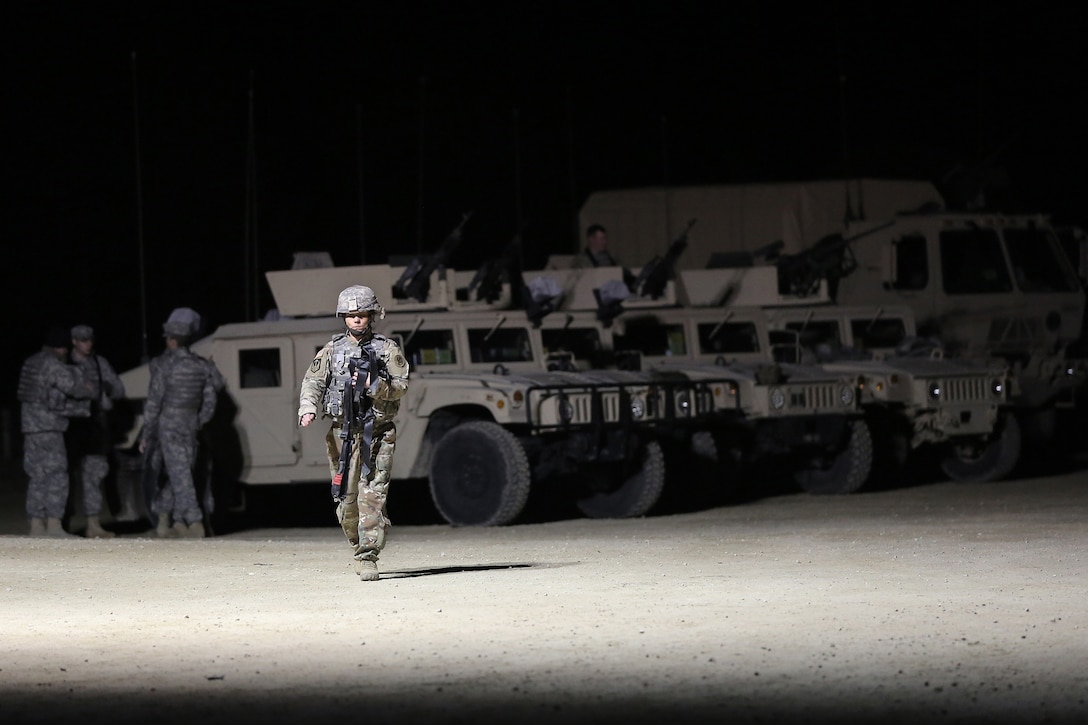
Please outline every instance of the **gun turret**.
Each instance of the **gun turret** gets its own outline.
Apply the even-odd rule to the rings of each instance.
[[[418,256],[412,260],[396,283],[391,287],[394,299],[414,299],[420,302],[425,302],[429,293],[430,275],[436,269],[444,265],[460,243],[463,228],[472,215],[471,211],[463,214],[462,220],[451,232],[435,252],[425,257]]]
[[[515,296],[520,295],[521,232],[519,231],[503,250],[499,256],[487,259],[479,268],[467,287],[464,291],[466,299],[484,300],[489,303],[493,303],[501,298],[504,281],[510,283],[512,292]]]
[[[812,295],[818,288],[821,280],[827,280],[830,297],[835,300],[839,280],[853,272],[857,267],[856,259],[850,247],[851,243],[890,226],[895,222],[888,222],[853,236],[845,237],[840,234],[832,234],[821,239],[811,248],[795,254],[783,254],[778,257],[775,264],[778,272],[779,293],[805,297]]]
[[[672,277],[676,262],[687,246],[688,235],[696,220],[691,218],[686,228],[677,239],[672,242],[664,256],[658,255],[645,265],[639,274],[632,289],[637,296],[657,299],[663,295],[668,281]]]

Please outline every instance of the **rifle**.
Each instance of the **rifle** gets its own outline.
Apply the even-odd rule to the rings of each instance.
[[[334,500],[342,501],[345,495],[345,488],[349,473],[354,440],[353,431],[362,426],[364,431],[363,444],[366,450],[361,461],[362,475],[367,475],[369,471],[368,458],[370,431],[370,421],[366,416],[368,405],[356,382],[357,373],[365,374],[372,367],[366,359],[351,359],[348,363],[349,377],[343,392],[341,407],[343,417],[339,436],[342,442],[337,470],[332,479],[331,493]]]
[[[641,297],[649,296],[653,299],[657,299],[663,295],[667,283],[673,273],[676,262],[686,247],[688,235],[696,220],[691,218],[686,228],[677,239],[672,242],[664,256],[658,255],[645,265],[638,276],[632,289],[635,294]]]
[[[460,243],[463,228],[472,215],[471,211],[463,214],[462,219],[445,239],[438,250],[426,257],[418,256],[413,259],[393,286],[392,291],[395,299],[415,299],[420,302],[425,302],[429,292],[430,275],[437,268],[445,265],[448,258]]]

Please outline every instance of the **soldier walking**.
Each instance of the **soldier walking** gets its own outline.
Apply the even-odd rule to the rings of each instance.
[[[163,538],[178,536],[201,538],[205,536],[204,513],[197,499],[193,470],[198,450],[197,433],[214,415],[218,390],[222,387],[222,377],[212,362],[191,351],[188,345],[200,327],[200,316],[191,308],[178,308],[173,311],[164,325],[165,351],[151,361],[148,394],[144,409],[144,427],[140,443],[140,451],[152,459],[160,455],[169,483],[161,488],[150,504],[151,512],[157,516],[156,535]]]
[[[80,324],[71,329],[72,361],[79,370],[84,381],[91,389],[90,414],[87,418],[72,418],[66,438],[70,456],[82,487],[82,501],[87,521],[85,536],[89,538],[112,538],[116,534],[101,527],[100,516],[103,504],[102,484],[109,472],[109,454],[113,443],[107,415],[116,400],[123,398],[125,393],[123,383],[107,359],[96,352],[94,331],[92,327]]]
[[[21,430],[23,434],[24,470],[29,478],[26,508],[30,524],[30,536],[69,537],[62,524],[69,496],[69,476],[64,434],[69,424],[69,418],[89,415],[90,388],[83,381],[77,369],[65,363],[70,339],[69,330],[57,327],[48,332],[41,350],[27,359],[21,369],[16,396],[21,404]]]
[[[364,582],[379,579],[377,562],[391,524],[385,511],[396,438],[395,416],[399,409],[399,402],[407,390],[409,369],[401,348],[395,341],[373,332],[372,323],[375,317],[384,318],[384,311],[371,288],[357,285],[344,289],[338,297],[336,315],[345,319],[346,331],[336,335],[319,351],[302,379],[298,415],[300,426],[309,426],[320,412],[333,420],[326,438],[337,518],[354,553],[355,571]]]

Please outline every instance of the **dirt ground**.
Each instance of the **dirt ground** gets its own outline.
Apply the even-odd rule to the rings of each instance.
[[[0,715],[2,723],[312,723],[350,718],[356,723],[463,723],[504,720],[559,723],[792,722],[1079,723],[1088,721],[1088,464],[1083,457],[1067,471],[985,485],[939,483],[829,497],[780,492],[735,503],[623,521],[565,519],[488,529],[452,529],[403,506],[381,564],[382,580],[363,584],[351,574],[347,547],[335,523],[316,525],[303,512],[327,506],[323,489],[278,505],[281,517],[207,540],[157,540],[137,529],[112,540],[26,538],[22,480],[16,469],[0,481]],[[405,501],[425,497],[425,489],[409,483],[391,494]]]

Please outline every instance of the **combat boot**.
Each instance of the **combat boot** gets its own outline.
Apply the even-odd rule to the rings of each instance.
[[[376,561],[366,559],[361,560],[355,560],[355,570],[361,581],[375,581],[379,579],[379,573]]]
[[[103,529],[98,516],[88,516],[86,530],[84,534],[86,538],[115,538],[116,533]]]
[[[30,518],[30,536],[46,536],[46,523],[45,519],[39,518]]]
[[[172,538],[176,537],[177,533],[170,525],[170,518],[168,514],[159,514],[158,521],[155,533],[158,538]]]
[[[199,521],[188,524],[185,531],[182,535],[187,538],[205,538],[205,529],[202,521]]]
[[[45,535],[50,537],[61,538],[68,538],[73,536],[64,530],[62,523],[60,518],[55,518],[51,517],[46,519],[46,528]]]

